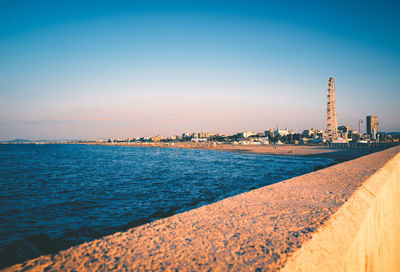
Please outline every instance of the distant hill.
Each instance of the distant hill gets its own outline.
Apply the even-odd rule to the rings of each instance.
[[[58,140],[49,140],[43,139],[35,140],[19,139],[15,139],[13,140],[9,140],[1,141],[0,139],[0,143],[8,143],[12,144],[25,143],[40,143],[57,142],[64,141],[66,142],[81,141],[79,140],[64,139]]]
[[[1,142],[10,143],[28,143],[32,142],[31,140],[21,139],[16,139],[14,140],[7,141],[3,141]]]

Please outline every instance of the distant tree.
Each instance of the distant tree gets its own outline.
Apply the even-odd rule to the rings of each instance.
[[[292,135],[292,137],[293,141],[298,140],[301,138],[301,134],[300,133],[296,133]]]
[[[358,134],[352,134],[351,139],[352,137],[352,142],[354,143],[360,140],[360,135]]]

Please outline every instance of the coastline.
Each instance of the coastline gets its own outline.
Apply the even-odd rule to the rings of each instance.
[[[290,156],[313,157],[330,158],[339,163],[351,160],[390,148],[390,146],[368,146],[334,147],[322,146],[300,145],[242,145],[222,144],[214,145],[210,143],[177,142],[179,143],[167,143],[86,143],[90,145],[101,145],[122,146],[145,147],[171,148],[182,149],[209,150],[228,152],[268,155]]]
[[[386,226],[400,223],[395,215],[398,193],[399,156],[400,146],[383,151],[322,170],[301,176],[222,200],[218,202],[166,218],[74,247],[54,255],[46,255],[5,269],[2,271],[42,271],[46,270],[91,271],[99,270],[138,271],[174,270],[185,271],[252,271],[358,271],[365,268],[374,272],[379,267],[387,267],[381,271],[392,271],[399,264],[396,258],[398,251],[396,228],[386,231],[381,235],[383,229],[387,230]],[[364,241],[373,234],[371,247]],[[380,243],[380,247],[375,247],[374,238]],[[379,253],[383,247],[385,253]],[[373,258],[376,262],[367,262]]]

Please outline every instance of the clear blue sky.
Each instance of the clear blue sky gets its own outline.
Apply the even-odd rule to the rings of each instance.
[[[324,129],[326,87],[329,76],[335,76],[338,123],[358,129],[358,119],[370,114],[378,115],[379,131],[400,131],[400,93],[398,81],[400,77],[400,5],[392,1],[353,1],[244,1],[35,1],[1,0],[0,5],[0,140],[18,138],[41,139],[132,137],[161,133],[166,136],[187,131],[203,131],[232,133],[243,130],[261,131],[276,126],[298,130],[309,128]]]

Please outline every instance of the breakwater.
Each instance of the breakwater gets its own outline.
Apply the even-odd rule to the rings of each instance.
[[[79,271],[110,270],[140,271],[145,270],[166,270],[195,271],[199,270],[238,271],[248,270],[327,271],[359,271],[360,269],[370,271],[395,271],[399,266],[399,219],[397,215],[399,206],[400,146],[389,149],[311,173],[225,199],[221,201],[163,219],[71,248],[53,256],[44,256],[6,269],[7,271],[30,270],[74,270]]]

